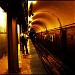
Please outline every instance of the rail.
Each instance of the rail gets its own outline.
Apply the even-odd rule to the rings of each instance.
[[[59,58],[53,55],[41,45],[38,43],[36,44],[35,45],[36,49],[39,56],[40,57],[43,64],[48,74],[55,75],[67,75],[72,74],[72,73],[68,67],[61,62]]]

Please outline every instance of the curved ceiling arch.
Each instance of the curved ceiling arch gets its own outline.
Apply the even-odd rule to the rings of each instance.
[[[32,24],[34,24],[43,25],[47,30],[57,28],[61,26],[61,23],[59,19],[58,21],[59,18],[57,16],[50,12],[46,11],[42,11],[40,12],[36,12],[38,13],[34,14]],[[41,16],[41,17],[40,18],[40,16]]]
[[[37,25],[33,25],[32,27],[31,25],[31,30],[33,27],[36,32],[40,32],[44,30],[43,29],[42,27]]]
[[[35,5],[33,5],[33,11],[32,12],[33,12],[34,16],[33,16],[33,23],[35,21],[35,19],[41,18],[41,19],[46,19],[47,21],[49,21],[48,24],[46,22],[43,21],[43,23],[46,23],[46,27],[47,25],[50,25],[50,27],[52,28],[51,25],[53,26],[53,24],[50,25],[50,22],[52,22],[52,21],[50,21],[52,19],[52,17],[51,17],[50,12],[52,14],[52,16],[54,15],[54,16],[56,16],[57,18],[59,18],[60,22],[62,24],[63,27],[64,25],[68,25],[73,23],[75,23],[75,10],[74,10],[74,7],[75,7],[75,1],[37,1],[37,3]],[[40,24],[38,24],[37,22],[35,24],[40,25]],[[56,18],[53,18],[53,20]],[[39,21],[42,22],[42,21],[40,21],[40,20],[38,21],[39,22]],[[40,13],[41,11],[42,13]],[[56,25],[55,25],[56,26]],[[58,27],[58,26],[57,26]],[[56,28],[56,27],[55,28]]]
[[[50,26],[47,26],[48,25],[54,25],[55,28],[62,26],[61,20],[58,18],[60,17],[58,17],[54,14],[50,12],[46,11],[42,11],[35,13],[33,17],[33,21],[36,21],[34,20],[39,19],[41,21],[45,22],[46,20],[46,25],[48,28]],[[51,27],[50,28],[51,30]]]
[[[39,24],[40,25],[37,24],[32,25],[31,27],[35,26],[41,28],[40,32],[41,31],[46,31],[48,29],[46,27]]]
[[[50,19],[52,19],[48,16],[50,15],[48,15],[44,12],[38,12],[34,13],[34,16],[32,17],[33,19],[34,20],[38,18],[45,18],[49,20]]]
[[[35,31],[36,33],[40,31],[36,28],[34,27],[32,27],[30,31]]]
[[[41,27],[46,28],[46,26],[44,22],[43,22],[39,19],[35,19],[34,21],[33,19],[32,26],[36,24],[36,25],[43,26]]]
[[[34,32],[37,33],[39,31],[37,29],[33,28],[31,28],[30,32]]]
[[[34,19],[32,23],[32,25],[36,24],[42,26],[46,29],[49,30],[49,29],[53,29],[59,27],[60,27],[60,23],[56,20],[58,19],[54,19],[54,21],[47,20],[46,18],[36,18],[38,19]]]
[[[33,26],[32,28],[31,26],[31,31],[33,29],[37,32],[39,32],[39,28]]]
[[[75,0],[74,2],[72,1],[38,1],[33,7],[33,13],[35,14],[37,12],[44,11],[42,10],[46,11],[51,12],[57,16],[58,16],[62,23],[62,25],[65,25],[70,24],[75,22],[75,17],[74,19],[75,13],[74,15],[75,11],[74,9],[75,5]],[[69,12],[69,10],[70,10],[70,11]]]
[[[36,20],[31,23],[33,25],[35,24],[40,25],[38,24],[43,25],[44,25],[44,22],[38,21],[40,20]]]

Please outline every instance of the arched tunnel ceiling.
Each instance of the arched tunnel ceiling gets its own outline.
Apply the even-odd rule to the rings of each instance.
[[[59,22],[58,19],[60,20],[62,26],[70,24],[75,23],[75,1],[37,1],[37,3],[33,5],[33,10],[32,11],[34,15],[33,14],[33,18],[32,25],[33,23],[32,27],[35,23],[38,27],[42,26],[46,26],[48,28],[46,29],[51,29],[56,28],[60,26],[60,23],[57,22]]]
[[[31,30],[34,28],[36,32],[37,33],[43,31],[47,30],[46,29],[45,27],[44,29],[44,26],[36,24],[35,24],[31,26]]]
[[[59,27],[60,24],[55,15],[50,14],[52,13],[46,12],[40,12],[36,13],[33,17],[33,20],[32,24],[35,23],[41,23],[41,26],[42,24],[45,28],[49,29],[52,29],[58,27]],[[57,25],[54,25],[55,24]]]

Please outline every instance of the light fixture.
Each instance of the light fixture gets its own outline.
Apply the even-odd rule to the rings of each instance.
[[[32,3],[35,4],[37,2],[35,1],[28,1],[28,4]]]

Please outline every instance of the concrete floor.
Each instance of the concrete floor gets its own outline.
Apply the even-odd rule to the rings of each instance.
[[[24,57],[22,53],[20,50],[20,44],[18,44],[18,55],[19,63],[20,73],[18,74],[47,74],[47,73],[38,55],[35,48],[30,39],[29,39],[27,44],[28,46],[28,50],[29,54],[28,55],[24,55]],[[7,56],[5,56],[1,59],[0,60],[0,74],[5,74],[8,70],[8,61]]]

